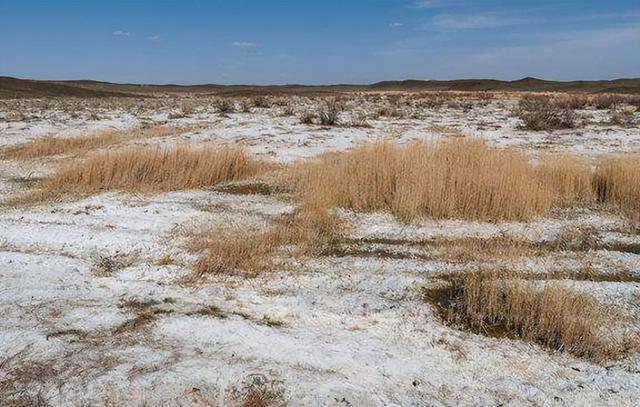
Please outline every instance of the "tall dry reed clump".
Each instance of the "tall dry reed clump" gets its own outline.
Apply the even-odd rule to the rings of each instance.
[[[553,202],[553,196],[540,180],[534,167],[524,155],[514,150],[490,148],[483,141],[468,139],[459,139],[434,143],[416,142],[401,148],[389,142],[362,146],[349,152],[325,155],[314,161],[298,164],[285,181],[303,200],[321,202],[326,206],[341,207],[359,211],[389,210],[402,221],[409,222],[419,216],[428,216],[434,218],[460,218],[492,221],[497,220],[524,220],[543,213]]]
[[[541,285],[525,281],[510,273],[476,271],[466,275],[454,283],[448,295],[448,303],[453,307],[448,310],[452,322],[463,323],[475,331],[510,335],[554,349],[597,360],[604,360],[620,356],[631,344],[622,337],[611,334],[610,328],[620,317],[616,312],[598,303],[591,296],[575,293],[559,285],[548,283]]]
[[[597,168],[594,179],[594,188],[600,201],[615,205],[624,211],[633,219],[640,220],[640,154],[632,154],[624,156],[605,157],[601,159]]]
[[[137,147],[100,153],[90,156],[86,160],[74,161],[58,169],[53,175],[36,185],[36,190],[16,199],[23,202],[53,199],[65,194],[86,195],[111,190],[154,192],[203,188],[210,187],[222,182],[241,180],[255,175],[266,165],[249,157],[241,148],[229,147],[193,147],[186,144],[172,148],[152,147]]]
[[[562,154],[560,155],[547,155],[540,157],[540,162],[537,168],[538,176],[545,187],[549,190],[553,197],[553,206],[565,206],[584,205],[594,202],[595,194],[592,184],[593,178],[593,172],[591,164],[585,159],[569,154]]]

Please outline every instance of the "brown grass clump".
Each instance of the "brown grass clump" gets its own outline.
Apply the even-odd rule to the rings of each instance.
[[[537,169],[542,182],[552,193],[554,197],[554,205],[561,206],[568,206],[578,204],[586,204],[593,201],[595,196],[592,186],[592,182],[593,172],[589,163],[585,160],[575,156],[567,154],[561,155],[550,155],[541,157],[541,162]]]
[[[294,168],[284,183],[306,201],[323,201],[324,206],[341,207],[359,211],[389,210],[404,222],[409,222],[419,216],[429,216],[435,218],[458,218],[484,220],[528,219],[541,214],[551,205],[553,197],[540,181],[535,169],[521,153],[511,150],[490,148],[483,141],[467,139],[455,139],[432,144],[417,142],[402,148],[389,143],[365,145],[348,152],[324,155],[317,160],[300,164]]]
[[[220,227],[204,227],[191,236],[188,248],[193,252],[203,253],[193,268],[198,276],[211,273],[216,274],[224,274],[241,275],[249,277],[254,277],[264,270],[270,270],[273,266],[271,258],[281,242],[278,231],[270,230],[263,231],[253,228],[249,228],[238,225]]]
[[[95,154],[82,161],[74,161],[60,168],[51,176],[36,185],[36,190],[15,199],[13,203],[26,203],[58,198],[63,195],[88,195],[109,190],[156,192],[205,188],[224,182],[241,180],[255,175],[267,165],[250,158],[241,148],[231,147],[193,147],[186,144],[168,149],[154,146],[148,147],[137,147]]]
[[[620,317],[617,312],[598,303],[590,296],[573,292],[554,283],[537,284],[520,279],[512,274],[478,271],[467,274],[454,282],[445,291],[435,292],[427,292],[428,299],[436,302],[440,307],[441,314],[450,322],[461,324],[477,332],[499,336],[517,337],[559,351],[565,351],[578,356],[601,361],[619,357],[629,348],[627,341],[611,333],[610,329]]]
[[[557,100],[547,97],[534,97],[530,96],[520,100],[516,113],[519,118],[523,121],[524,128],[537,131],[573,128],[577,126],[577,116],[572,108],[561,100]]]
[[[284,220],[280,225],[278,233],[283,243],[297,246],[302,254],[322,254],[331,252],[333,247],[336,246],[344,235],[343,224],[339,217],[324,206],[319,202],[307,202],[301,204],[292,214],[285,216]]]
[[[245,396],[241,403],[241,407],[268,407],[273,405],[273,401],[269,397],[263,393],[255,390],[250,390]]]
[[[63,154],[76,154],[110,146],[130,140],[158,137],[163,137],[178,134],[189,130],[186,128],[180,128],[164,126],[157,126],[148,128],[140,128],[125,130],[110,130],[99,132],[93,135],[78,137],[73,137],[65,138],[48,136],[34,139],[25,143],[9,147],[3,150],[1,154],[2,158],[10,158],[22,160],[53,156]]]
[[[619,156],[607,157],[600,160],[594,179],[594,188],[598,198],[601,202],[613,204],[623,210],[633,219],[640,220],[640,154],[630,154],[623,156]]]
[[[279,249],[287,245],[295,247],[300,255],[324,254],[342,237],[342,223],[338,217],[326,209],[316,205],[304,204],[274,225],[266,225],[261,228],[239,225],[213,226],[205,226],[189,233],[188,249],[195,253],[202,253],[194,268],[198,276],[210,273],[240,275],[254,277],[264,271],[272,270],[274,265],[272,259]]]

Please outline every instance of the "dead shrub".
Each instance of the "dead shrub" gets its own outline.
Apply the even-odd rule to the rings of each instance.
[[[623,95],[613,94],[600,94],[592,97],[591,104],[597,109],[602,110],[611,109],[617,105],[625,102],[625,98]]]
[[[533,97],[532,96],[521,99],[515,113],[523,122],[524,128],[536,131],[572,128],[576,127],[577,123],[577,115],[571,108],[548,97]]]
[[[300,123],[308,125],[310,125],[314,124],[314,121],[316,117],[313,113],[309,112],[304,112],[300,117]]]
[[[615,310],[598,303],[591,296],[576,293],[557,284],[526,281],[509,272],[498,272],[476,271],[454,280],[450,286],[439,290],[427,291],[427,299],[437,304],[440,312],[447,322],[461,325],[478,333],[519,338],[531,342],[537,343],[554,350],[568,352],[580,357],[601,361],[618,358],[629,349],[629,341],[611,332],[611,328],[621,317]]]
[[[171,148],[165,148],[153,146],[143,147],[134,147],[116,151],[111,151],[95,154],[82,161],[74,161],[60,168],[49,177],[35,184],[34,190],[10,200],[10,203],[26,203],[58,198],[64,195],[77,195],[84,196],[109,190],[152,192],[161,192],[212,187],[220,183],[245,179],[255,175],[268,165],[250,158],[240,147],[193,147],[186,144]]]
[[[285,105],[281,111],[280,114],[280,116],[285,117],[295,116],[295,108],[294,110],[293,106],[287,105]]]
[[[240,111],[243,113],[251,113],[251,104],[248,100],[244,99],[240,101]]]
[[[600,202],[611,204],[625,211],[629,216],[635,220],[640,220],[640,154],[630,154],[628,155],[614,156],[602,158],[597,167],[593,183],[598,198]]]
[[[214,105],[218,113],[224,114],[231,113],[235,112],[235,105],[233,101],[229,99],[225,98],[220,98],[220,99],[215,100]]]
[[[270,103],[269,99],[264,96],[260,95],[253,97],[252,102],[253,106],[257,108],[267,108],[271,107],[271,103]]]
[[[318,112],[319,121],[321,125],[326,126],[333,126],[337,125],[339,121],[339,117],[342,110],[342,105],[336,98],[330,99],[325,102],[325,107]]]
[[[574,94],[572,95],[567,95],[559,96],[557,100],[557,104],[565,107],[570,109],[579,110],[584,109],[588,107],[590,101],[588,95],[578,94]]]
[[[490,148],[482,140],[456,139],[432,143],[417,142],[401,147],[388,143],[365,145],[347,152],[322,155],[318,159],[295,165],[287,176],[280,181],[284,188],[288,188],[302,197],[304,201],[323,201],[328,207],[340,207],[365,212],[381,210],[389,210],[402,221],[409,222],[419,216],[427,216],[435,218],[458,218],[484,220],[526,219],[542,214],[552,204],[553,196],[540,181],[534,168],[522,154],[514,150]]]
[[[612,109],[610,119],[610,124],[622,126],[629,126],[635,123],[634,116],[637,109],[633,106],[617,106]]]

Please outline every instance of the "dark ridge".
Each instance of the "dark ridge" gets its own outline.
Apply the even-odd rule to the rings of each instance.
[[[129,94],[112,90],[103,90],[86,88],[75,85],[71,85],[49,81],[26,80],[0,76],[0,99],[27,98],[56,97],[122,97],[133,96]]]
[[[550,92],[621,93],[640,94],[640,78],[594,81],[574,81],[568,82],[550,81],[529,77],[514,81],[505,81],[489,79],[469,79],[444,81],[432,80],[417,80],[385,81],[367,85],[336,84],[332,85],[303,85],[297,84],[261,86],[257,85],[219,85],[215,84],[189,85],[166,84],[162,85],[144,84],[121,84],[89,80],[76,80],[54,81],[22,79],[0,76],[0,99],[56,97],[137,97],[152,96],[173,93],[190,93],[226,96],[282,95],[295,94],[319,96],[340,93],[375,91],[398,91],[411,92],[434,91],[515,91]]]

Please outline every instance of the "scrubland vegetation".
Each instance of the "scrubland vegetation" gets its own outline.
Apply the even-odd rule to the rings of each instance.
[[[38,107],[23,114],[43,115],[50,110],[73,112],[81,120],[104,116],[114,107],[146,119],[159,109],[168,114],[127,130],[106,129],[69,137],[48,135],[0,148],[1,159],[16,168],[38,168],[43,174],[3,193],[3,210],[16,215],[8,222],[20,222],[22,214],[66,217],[46,222],[70,225],[76,216],[91,226],[81,238],[90,240],[107,230],[119,229],[118,238],[156,227],[153,211],[170,208],[178,220],[161,220],[166,241],[155,235],[142,244],[165,248],[159,252],[128,255],[117,251],[91,258],[91,276],[109,282],[123,272],[128,278],[153,281],[154,273],[177,273],[148,290],[162,292],[162,300],[131,302],[138,313],[108,332],[113,336],[129,338],[151,328],[164,317],[230,319],[234,330],[244,322],[261,326],[249,334],[273,338],[285,326],[296,340],[307,335],[307,319],[318,330],[339,327],[350,337],[402,325],[408,341],[429,331],[419,343],[441,345],[440,331],[461,342],[500,338],[530,343],[535,352],[566,353],[553,369],[578,357],[594,369],[613,364],[624,369],[640,348],[634,312],[615,306],[617,294],[634,290],[640,278],[628,259],[640,255],[638,236],[640,217],[640,155],[624,150],[591,155],[567,148],[545,149],[561,133],[581,138],[584,126],[630,131],[637,122],[638,97],[621,95],[573,95],[431,92],[427,93],[298,96],[260,95],[186,97],[178,103],[169,99],[91,101],[85,111],[73,100],[32,102]],[[239,117],[251,124],[268,118],[277,125],[259,127],[259,137],[269,140],[277,130],[293,134],[295,142],[279,149],[303,147],[311,140],[375,132],[375,137],[295,156],[297,160],[271,160],[272,151],[246,135],[218,139],[219,123]],[[510,120],[512,135],[533,134],[540,148],[466,136],[455,126],[456,117],[474,114],[486,121],[482,128],[498,128]],[[381,132],[379,125],[400,120],[409,130],[430,113],[446,116],[454,110],[457,115],[432,130],[439,137],[407,138]],[[93,213],[101,210],[103,192],[123,202],[113,212],[136,208],[132,227],[93,222]],[[174,283],[192,290],[211,288],[203,296],[216,302],[200,309],[177,310],[200,298],[170,299]],[[254,314],[230,309],[238,286],[254,306]],[[245,405],[271,405],[273,400],[251,391],[243,394]],[[284,301],[274,308],[287,324],[262,312],[266,299]],[[447,344],[460,359],[481,347],[474,341],[474,347]],[[19,102],[1,102],[14,108],[2,120],[31,120],[18,114]],[[617,220],[625,226],[591,225],[598,216]],[[489,105],[503,113],[487,120],[477,111]],[[198,133],[200,120],[215,130],[205,137]],[[290,311],[293,303],[314,310],[300,319],[300,308]],[[63,329],[61,336],[75,335],[83,341],[86,333]],[[323,303],[322,290],[335,292],[336,298]],[[506,350],[509,341],[494,341],[495,346]],[[149,203],[170,195],[161,207]],[[369,297],[357,297],[362,289],[370,290]],[[61,257],[83,256],[64,251]],[[188,221],[176,209],[189,212]],[[296,296],[312,291],[312,298]]]

